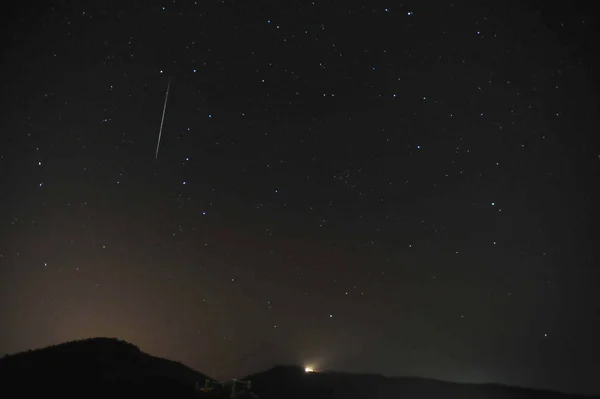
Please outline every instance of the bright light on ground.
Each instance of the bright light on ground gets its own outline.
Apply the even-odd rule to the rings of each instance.
[[[306,373],[310,373],[314,372],[314,369],[311,367],[305,367],[305,371]]]

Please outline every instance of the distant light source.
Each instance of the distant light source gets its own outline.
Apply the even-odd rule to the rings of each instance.
[[[306,373],[310,373],[314,372],[314,369],[311,367],[305,367],[305,371]]]

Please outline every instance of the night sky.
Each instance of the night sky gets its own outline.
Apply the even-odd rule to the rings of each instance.
[[[87,337],[112,336],[134,343],[147,353],[176,360],[216,378],[240,376],[281,363],[311,365],[318,369],[431,377],[454,381],[491,382],[600,394],[600,329],[598,231],[600,152],[595,136],[600,132],[597,19],[590,6],[544,2],[444,2],[167,0],[159,2],[50,1],[35,7],[24,1],[2,11],[0,154],[0,354],[10,353]],[[169,78],[170,88],[157,160],[155,154]]]

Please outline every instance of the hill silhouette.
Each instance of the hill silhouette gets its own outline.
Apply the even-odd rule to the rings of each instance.
[[[399,398],[422,399],[509,399],[575,399],[592,398],[592,396],[572,395],[549,391],[510,387],[494,384],[475,384],[455,383],[423,378],[409,377],[390,377],[374,374],[359,374],[335,372],[328,372],[306,373],[303,368],[295,366],[278,366],[264,372],[250,375],[245,378],[252,381],[253,391],[262,399],[334,399],[384,399]]]
[[[134,397],[197,398],[206,397],[229,398],[231,392],[230,387],[216,388],[208,393],[196,392],[196,383],[204,384],[205,380],[216,381],[180,363],[152,356],[141,351],[135,345],[115,339],[103,338],[92,338],[6,356],[0,360],[0,398],[52,396],[87,398],[114,395]],[[490,384],[470,384],[454,383],[422,378],[390,377],[374,374],[356,374],[336,372],[306,373],[303,368],[296,366],[277,366],[266,371],[247,376],[244,380],[252,380],[252,392],[262,399],[384,399],[396,398],[429,399],[437,398],[452,399],[511,399],[591,399],[591,396],[575,395]]]
[[[16,397],[53,394],[72,397],[97,397],[113,394],[123,394],[142,395],[149,394],[167,397],[197,397],[195,390],[195,381],[203,381],[208,378],[204,375],[176,362],[148,355],[132,344],[115,339],[103,338],[92,338],[87,340],[73,341],[49,347],[6,356],[0,360],[0,385],[4,395],[0,390],[0,396],[9,398],[11,393]]]

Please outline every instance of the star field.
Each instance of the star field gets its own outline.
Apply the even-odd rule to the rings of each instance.
[[[491,382],[598,394],[598,327],[597,210],[600,151],[594,139],[598,128],[598,84],[593,47],[598,18],[581,6],[556,6],[534,1],[487,5],[456,2],[410,3],[303,1],[206,1],[97,2],[93,5],[54,1],[40,8],[16,7],[7,18],[2,61],[4,115],[0,130],[0,352],[9,353],[90,336],[110,336],[130,341],[149,353],[174,359],[217,378],[239,376],[283,362],[323,369],[430,377],[456,381]],[[168,80],[170,88],[157,160],[155,153]]]

